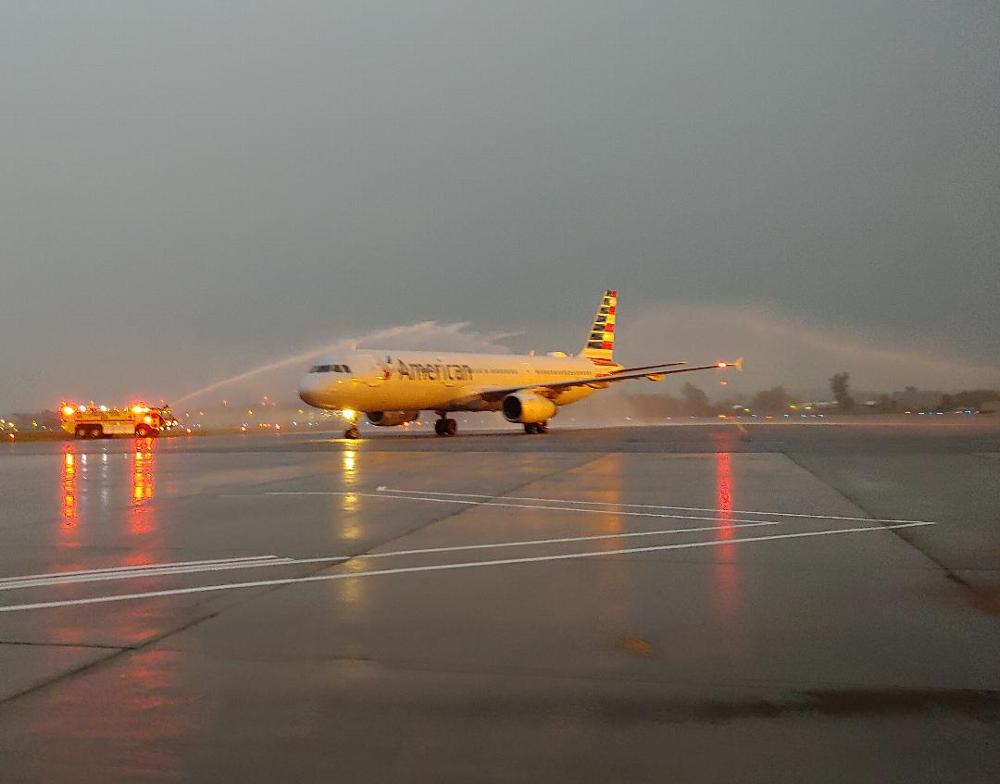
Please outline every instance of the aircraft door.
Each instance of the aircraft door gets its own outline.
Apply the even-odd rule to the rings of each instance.
[[[376,388],[380,386],[390,377],[391,373],[389,364],[383,359],[369,354],[357,355],[357,360],[361,367],[363,382],[370,387]]]

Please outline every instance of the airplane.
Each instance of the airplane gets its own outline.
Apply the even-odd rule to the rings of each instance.
[[[447,415],[452,412],[501,411],[508,422],[522,424],[526,434],[547,433],[549,421],[561,409],[619,381],[645,379],[659,382],[667,375],[705,370],[742,369],[742,359],[696,366],[677,361],[627,368],[613,361],[618,294],[614,289],[603,293],[583,350],[574,357],[558,351],[542,355],[489,354],[368,349],[351,351],[313,366],[298,384],[299,397],[310,406],[339,412],[348,423],[344,438],[360,438],[357,422],[362,412],[375,427],[399,426],[417,419],[421,411],[436,411],[435,433],[439,436],[455,436],[458,422]]]

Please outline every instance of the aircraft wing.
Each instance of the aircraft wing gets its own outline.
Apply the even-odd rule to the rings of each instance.
[[[553,397],[563,390],[580,386],[591,386],[595,388],[603,388],[615,382],[645,378],[656,381],[667,375],[705,370],[733,368],[742,370],[744,360],[740,358],[731,362],[720,362],[709,365],[688,367],[683,363],[671,363],[633,368],[626,368],[608,375],[503,388],[490,388],[477,391],[475,396],[488,401],[500,400],[512,393],[522,391],[531,391],[546,397]]]

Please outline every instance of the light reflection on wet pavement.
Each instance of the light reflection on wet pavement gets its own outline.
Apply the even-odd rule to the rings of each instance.
[[[665,755],[681,779],[768,778],[779,746],[783,769],[812,780],[866,779],[887,768],[906,781],[985,780],[996,771],[1000,634],[992,608],[999,584],[996,457],[1000,428],[955,434],[823,428],[732,429],[699,427],[550,433],[544,440],[488,436],[360,440],[255,438],[19,445],[0,454],[0,606],[57,605],[0,613],[0,761],[12,781],[374,779],[536,781],[544,776],[578,781],[661,780]],[[126,595],[145,597],[84,605],[72,602]]]

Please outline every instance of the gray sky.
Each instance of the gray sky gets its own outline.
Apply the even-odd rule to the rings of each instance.
[[[62,395],[113,400],[134,394],[171,397],[264,362],[347,336],[428,319],[471,322],[476,331],[524,331],[506,343],[516,349],[578,348],[600,288],[617,285],[623,296],[620,337],[625,359],[686,358],[692,349],[757,355],[759,372],[746,383],[814,387],[838,368],[862,373],[861,383],[948,385],[952,360],[969,371],[962,383],[1000,382],[1000,6],[992,0],[842,0],[838,2],[419,2],[14,2],[0,5],[0,411],[55,404]],[[798,335],[936,359],[880,376],[874,364]],[[741,314],[780,325],[770,341],[747,340]]]

